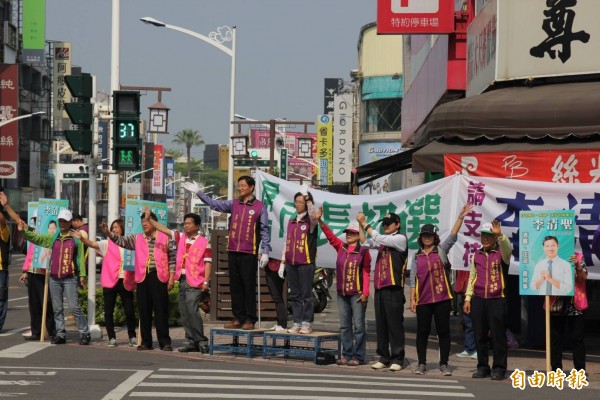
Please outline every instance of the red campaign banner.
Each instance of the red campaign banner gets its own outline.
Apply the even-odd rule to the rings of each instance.
[[[484,177],[494,177],[510,179],[527,180],[562,183],[598,183],[600,176],[600,150],[566,150],[562,151],[538,151],[483,153],[445,154],[444,159],[445,177],[458,173],[471,176]]]
[[[4,122],[14,118],[18,117],[18,64],[11,64],[9,65],[0,65],[0,122]],[[18,143],[18,122],[10,122],[0,128],[0,179],[17,179]]]
[[[433,34],[454,33],[454,0],[377,0],[377,32],[380,34]]]

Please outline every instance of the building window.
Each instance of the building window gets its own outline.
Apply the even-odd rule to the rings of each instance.
[[[364,132],[367,133],[373,133],[395,131],[401,131],[401,108],[402,98],[394,98],[392,99],[377,99],[365,101],[366,109],[366,116],[365,120],[366,124]]]

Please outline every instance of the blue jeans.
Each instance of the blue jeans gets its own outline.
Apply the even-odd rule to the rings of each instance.
[[[90,333],[87,321],[83,314],[79,303],[77,285],[78,284],[77,277],[74,276],[65,278],[57,278],[51,277],[49,283],[56,327],[56,336],[66,338],[65,320],[64,315],[63,296],[67,298],[67,303],[74,317],[78,327],[79,333],[82,335]]]
[[[365,361],[366,347],[365,316],[367,303],[357,301],[361,295],[359,294],[348,296],[343,296],[338,294],[337,298],[339,311],[340,325],[340,331],[342,350],[342,357],[348,360],[358,360],[362,365]]]
[[[295,324],[308,323],[312,323],[314,318],[314,310],[312,293],[313,281],[315,270],[315,265],[311,264],[305,265],[294,265],[286,264],[286,272],[288,280],[288,285],[290,290],[289,297],[289,301],[292,306],[293,320]]]
[[[6,318],[8,306],[8,283],[9,277],[7,269],[3,269],[5,270],[0,271],[0,332],[2,329]]]
[[[464,348],[467,352],[472,353],[476,351],[476,347],[475,338],[471,316],[461,311],[464,329]],[[464,295],[461,298],[460,306],[461,310],[464,303]]]

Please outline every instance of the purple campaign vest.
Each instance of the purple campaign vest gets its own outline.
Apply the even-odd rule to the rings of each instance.
[[[58,235],[53,244],[50,267],[51,276],[55,278],[64,278],[76,275],[76,266],[77,258],[76,260],[77,245],[74,238],[69,237],[61,241]]]
[[[306,265],[315,263],[316,253],[316,236],[319,234],[316,226],[311,234],[310,229],[310,220],[307,214],[305,216],[302,220],[297,221],[295,216],[288,221],[286,242],[285,263],[291,265]]]
[[[228,244],[228,251],[252,254],[257,254],[257,249],[259,240],[258,235],[258,229],[260,222],[260,217],[263,207],[263,203],[255,198],[251,203],[244,203],[238,200],[234,200],[232,206],[232,211],[230,221]]]
[[[420,252],[416,254],[416,263],[417,267],[416,276],[416,295],[417,299],[416,304],[418,305],[434,303],[448,300],[453,298],[451,294],[444,263],[442,261],[438,252],[432,252],[428,254]]]
[[[336,279],[337,293],[343,296],[352,296],[359,293],[362,293],[363,287],[362,265],[364,256],[368,249],[360,246],[349,252],[346,244],[338,249],[336,265],[336,274],[338,278]]]
[[[379,249],[374,270],[374,286],[376,290],[390,286],[397,286],[404,287],[404,274],[406,266],[407,251],[401,252],[394,248],[381,245]]]
[[[498,250],[493,250],[487,253],[479,250],[474,255],[473,262],[475,263],[476,273],[474,284],[474,295],[483,298],[504,298],[504,293],[505,281],[502,266],[502,253]]]

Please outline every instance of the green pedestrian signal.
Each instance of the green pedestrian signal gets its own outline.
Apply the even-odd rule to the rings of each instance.
[[[64,107],[71,122],[76,128],[64,131],[65,136],[71,148],[80,154],[91,154],[93,147],[93,133],[92,129],[93,121],[93,105],[90,100],[93,96],[93,77],[89,74],[84,73],[80,75],[67,75],[64,77],[66,85],[74,101],[70,103],[65,103]]]
[[[113,91],[113,130],[112,134],[113,144],[113,157],[115,170],[122,171],[137,171],[141,170],[141,161],[142,139],[140,135],[140,91]]]

